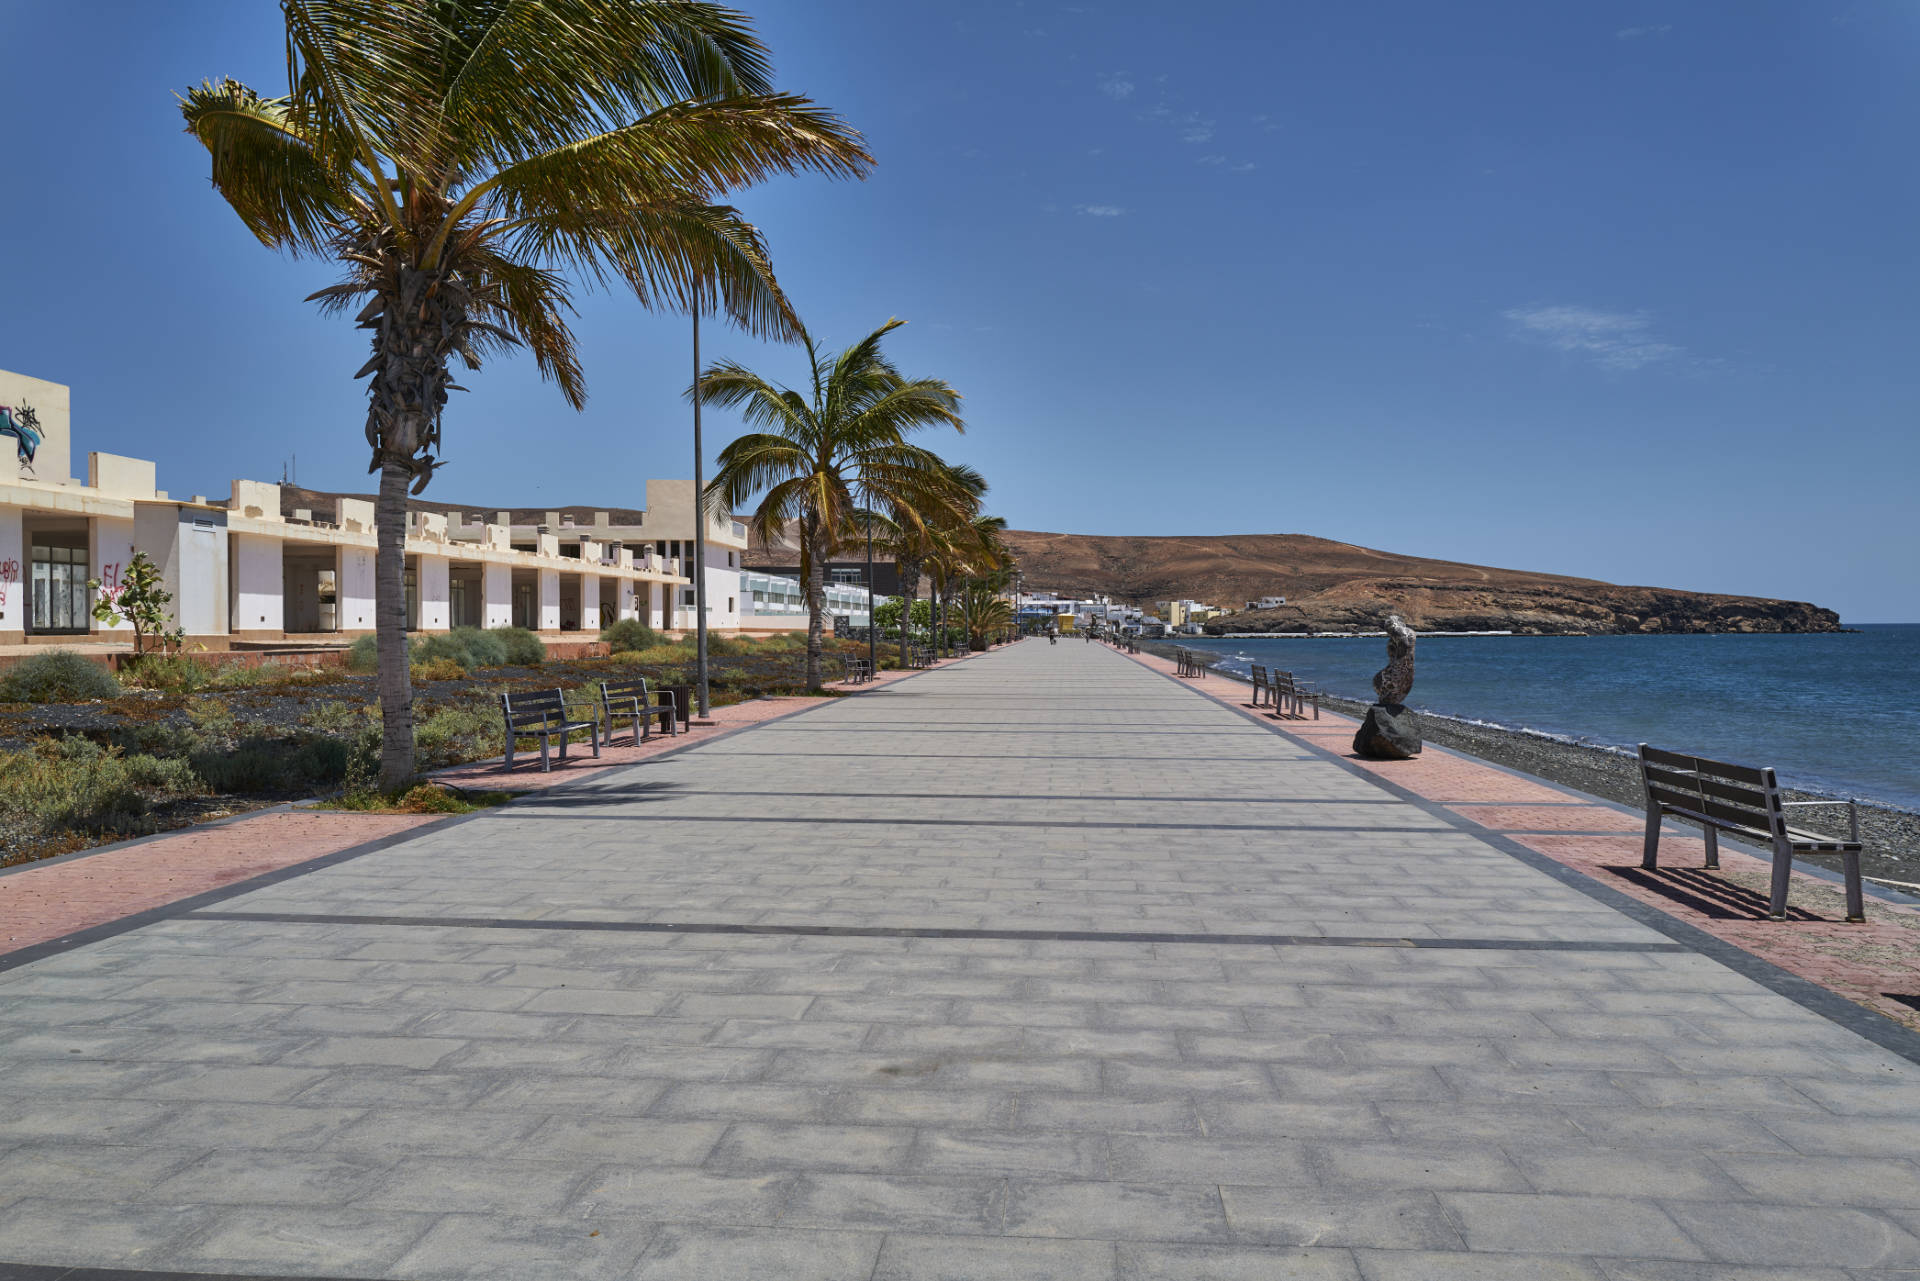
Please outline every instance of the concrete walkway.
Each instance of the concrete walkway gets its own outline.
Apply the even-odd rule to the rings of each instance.
[[[1100,1278],[1569,1278],[1672,1281],[1915,1276],[1920,1246],[1920,1068],[1328,757],[1099,646],[1029,642],[542,796],[0,974],[0,1278],[87,1277],[66,1267],[359,1278]]]

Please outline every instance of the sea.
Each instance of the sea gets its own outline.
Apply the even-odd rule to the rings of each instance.
[[[1920,625],[1864,625],[1856,632],[1823,634],[1542,637],[1422,636],[1417,643],[1415,680],[1410,707],[1482,725],[1528,731],[1571,742],[1629,751],[1640,743],[1776,769],[1783,785],[1858,798],[1920,811]],[[1182,639],[1182,645],[1223,655],[1219,666],[1244,674],[1253,662],[1287,671],[1333,695],[1371,702],[1371,677],[1386,661],[1384,637],[1343,639]]]

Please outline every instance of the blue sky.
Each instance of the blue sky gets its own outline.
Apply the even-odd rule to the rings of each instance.
[[[940,445],[988,474],[994,507],[1018,527],[1114,534],[1309,533],[1397,551],[1638,583],[1811,599],[1856,622],[1920,621],[1920,559],[1914,555],[1916,215],[1920,8],[1892,0],[1583,3],[1239,3],[782,0],[749,4],[788,88],[832,106],[867,134],[880,165],[868,182],[783,181],[740,195],[813,332],[841,345],[896,314],[911,323],[891,341],[903,369],[947,378],[966,395],[970,432]],[[164,488],[221,493],[231,475],[274,480],[291,454],[309,486],[365,487],[360,334],[299,301],[330,278],[324,265],[283,261],[255,245],[207,186],[205,157],[179,130],[171,93],[205,76],[231,75],[274,93],[285,81],[276,5],[230,0],[0,6],[7,181],[0,203],[0,366],[74,385],[75,446],[159,458]],[[467,379],[446,420],[450,462],[429,491],[455,505],[638,504],[645,476],[689,474],[687,320],[589,294],[577,321],[593,402],[576,416],[521,358]],[[708,325],[705,350],[798,381],[799,356]],[[736,428],[710,416],[712,449]]]

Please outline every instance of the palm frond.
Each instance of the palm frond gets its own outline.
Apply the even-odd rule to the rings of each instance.
[[[246,226],[263,244],[299,255],[325,254],[337,227],[361,215],[354,198],[291,123],[284,100],[267,100],[234,80],[191,87],[179,102],[187,130],[210,152],[212,181]]]

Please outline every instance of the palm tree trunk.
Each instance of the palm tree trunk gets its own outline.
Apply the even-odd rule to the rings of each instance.
[[[382,468],[376,507],[375,619],[378,668],[377,681],[382,714],[381,791],[395,793],[412,780],[415,773],[414,738],[409,669],[406,648],[406,609],[404,583],[406,499],[411,473],[405,468],[389,464]]]
[[[900,635],[899,656],[900,666],[903,670],[909,667],[909,639],[913,606],[916,602],[920,568],[918,560],[902,559],[896,562],[902,590],[902,608],[900,620]]]
[[[806,682],[809,692],[822,689],[823,609],[826,562],[825,540],[820,538],[816,530],[809,528],[805,533],[808,543],[808,560],[805,593],[809,616],[806,664]]]

